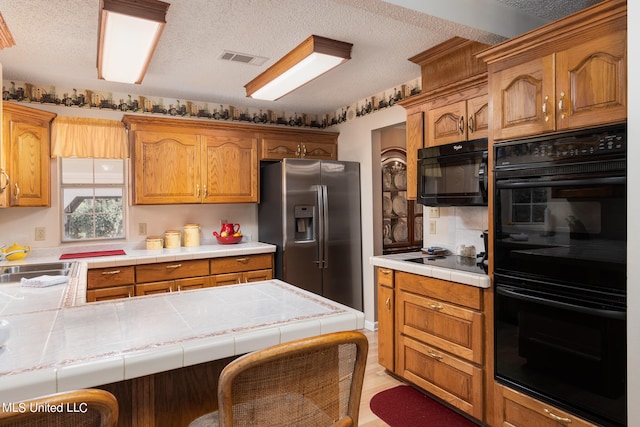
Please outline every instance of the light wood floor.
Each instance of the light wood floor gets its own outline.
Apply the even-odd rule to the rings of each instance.
[[[367,337],[369,341],[369,350],[365,375],[359,415],[359,426],[371,427],[388,426],[388,424],[378,418],[370,409],[369,402],[372,397],[379,392],[394,387],[403,383],[390,375],[386,371],[378,362],[377,351],[378,351],[377,338],[377,333],[363,329],[362,331]]]

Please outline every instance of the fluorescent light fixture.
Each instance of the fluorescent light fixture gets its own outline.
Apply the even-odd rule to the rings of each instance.
[[[350,59],[352,44],[312,35],[286,55],[246,85],[246,96],[257,99],[274,101],[323,74],[333,68]]]
[[[98,78],[111,81],[140,84],[144,77],[152,56],[166,23],[166,13],[170,4],[157,0],[101,0],[97,64],[98,68]]]

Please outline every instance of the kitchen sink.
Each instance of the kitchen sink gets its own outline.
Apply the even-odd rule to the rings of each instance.
[[[44,275],[55,276],[63,275],[69,277],[73,264],[72,262],[56,262],[54,263],[32,264],[8,266],[2,268],[0,275],[0,283],[18,282],[23,278],[32,278]]]
[[[69,270],[73,263],[71,262],[57,262],[55,263],[31,264],[21,265],[7,266],[2,269],[2,274],[9,273],[41,272],[45,271],[56,270]],[[48,273],[42,273],[45,274],[50,274]]]
[[[68,276],[70,269],[66,269],[64,270],[50,270],[31,272],[9,273],[4,273],[0,274],[0,283],[19,282],[23,277],[28,279],[45,275],[54,276],[61,276],[59,275]]]

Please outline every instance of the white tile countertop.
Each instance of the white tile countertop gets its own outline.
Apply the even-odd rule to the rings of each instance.
[[[382,267],[414,274],[431,277],[439,279],[482,288],[489,288],[491,285],[491,281],[488,275],[484,274],[468,272],[449,268],[444,268],[416,263],[405,261],[409,259],[425,256],[422,252],[410,252],[397,254],[374,256],[370,257],[370,263],[375,266]]]
[[[11,402],[56,392],[111,383],[241,354],[299,338],[342,330],[360,329],[364,327],[363,313],[278,280],[209,288],[84,304],[87,266],[120,265],[170,260],[234,255],[256,253],[252,249],[273,251],[259,244],[252,248],[239,245],[223,253],[215,250],[189,251],[167,254],[127,253],[127,262],[119,256],[111,260],[86,259],[78,262],[80,275],[68,284],[38,289],[25,289],[16,284],[0,284],[0,318],[8,321],[11,328],[10,338],[0,350],[0,402]],[[33,257],[30,262],[47,262],[39,257]]]

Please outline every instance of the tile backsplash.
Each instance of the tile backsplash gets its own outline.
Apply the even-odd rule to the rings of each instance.
[[[475,246],[477,253],[485,251],[482,232],[488,228],[488,207],[463,206],[465,207],[440,207],[440,218],[428,218],[428,209],[425,209],[425,223],[423,238],[423,247],[438,246],[444,247],[454,252],[457,245]],[[430,234],[429,221],[435,221],[435,234]]]

